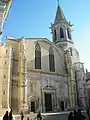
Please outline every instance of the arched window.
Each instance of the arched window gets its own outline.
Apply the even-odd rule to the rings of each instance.
[[[67,31],[68,39],[71,39],[71,35],[69,29],[67,27]]]
[[[54,40],[55,42],[57,38],[57,34],[55,29],[54,31]]]
[[[51,72],[55,72],[55,66],[54,57],[54,53],[52,47],[50,47],[49,52],[49,69]]]
[[[41,69],[41,49],[39,43],[37,43],[35,47],[35,69]]]
[[[64,33],[63,28],[60,28],[60,38],[64,38]]]

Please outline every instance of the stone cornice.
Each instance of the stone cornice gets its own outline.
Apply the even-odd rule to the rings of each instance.
[[[39,70],[33,69],[27,69],[27,72],[34,72],[42,74],[54,75],[61,76],[65,77],[69,75],[67,74],[63,74],[52,72],[47,72],[37,69]]]
[[[63,43],[61,42],[68,42],[74,44],[74,42],[69,40],[63,40],[61,41],[56,41],[55,44],[59,43],[59,42]]]

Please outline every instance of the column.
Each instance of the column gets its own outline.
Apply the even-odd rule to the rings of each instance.
[[[56,109],[55,108],[55,104],[54,93],[52,93],[52,110]]]
[[[27,69],[26,62],[27,62],[25,58],[24,53],[22,53],[20,54],[19,63],[19,67],[20,77],[19,75],[20,79],[20,86],[19,90],[20,98],[19,97],[20,103],[20,112],[22,110],[24,112],[28,112],[28,108],[27,97]]]
[[[28,112],[27,97],[27,85],[24,81],[20,88],[20,101],[21,101],[20,105],[21,103],[20,107],[20,111],[22,111],[26,113],[27,112]]]
[[[28,104],[27,101],[27,83],[28,85],[27,80],[26,78],[25,89],[25,100],[26,104]]]
[[[27,79],[24,84],[23,91],[23,96],[24,104],[23,106],[24,108],[23,107],[24,111],[27,111],[28,109],[27,96]]]
[[[44,92],[42,93],[43,99],[43,112],[45,112],[45,99]]]
[[[43,98],[42,87],[41,90],[41,97],[40,108],[41,112],[43,112]]]

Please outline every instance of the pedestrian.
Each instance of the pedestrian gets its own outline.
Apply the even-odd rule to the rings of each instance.
[[[79,120],[84,120],[85,118],[86,117],[82,114],[80,109],[79,109],[76,115],[76,119]]]
[[[74,116],[73,118],[73,112],[70,112],[69,117],[68,115],[68,120],[73,120]]]
[[[87,110],[87,114],[89,117],[89,107]]]
[[[29,117],[27,117],[27,120],[29,120]]]
[[[88,107],[87,112],[87,113],[89,120],[90,120],[90,111]]]
[[[7,110],[4,116],[3,115],[3,120],[9,120],[8,113],[8,112]]]
[[[38,112],[37,116],[37,120],[42,120],[42,117],[40,112]]]
[[[75,108],[74,110],[74,114],[75,116],[77,112]]]
[[[21,113],[21,120],[23,120],[24,116],[22,110]]]
[[[76,120],[77,116],[77,112],[74,108],[74,114],[73,119]]]
[[[12,112],[12,108],[9,113],[9,120],[12,120],[13,119]]]

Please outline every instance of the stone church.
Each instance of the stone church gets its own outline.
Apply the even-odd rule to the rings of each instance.
[[[37,112],[38,109],[42,112],[57,111],[61,111],[75,108],[76,107],[86,108],[87,106],[87,95],[85,79],[84,71],[84,67],[83,63],[80,62],[79,55],[78,51],[75,49],[73,40],[72,39],[72,26],[70,22],[68,22],[63,13],[61,8],[59,4],[58,3],[55,19],[53,24],[51,24],[52,38],[53,42],[52,42],[46,38],[23,38],[25,37],[18,38],[6,37],[6,44],[1,44],[0,47],[0,101],[0,109],[4,109],[3,110],[7,109],[12,108],[15,113],[19,112],[22,110],[25,112]]]

